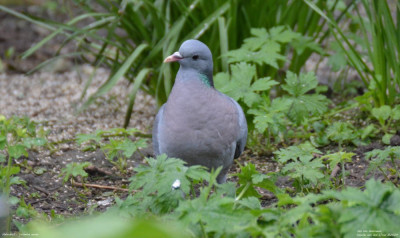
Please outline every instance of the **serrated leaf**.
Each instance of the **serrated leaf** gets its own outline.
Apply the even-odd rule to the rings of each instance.
[[[299,179],[304,177],[305,179],[309,180],[312,184],[316,185],[319,179],[323,178],[325,176],[324,175],[319,169],[324,167],[323,163],[319,160],[315,160],[311,161],[312,160],[308,157],[298,157],[301,159],[298,161],[293,162],[287,164],[283,167],[282,172],[289,172],[288,175],[289,176],[294,179]]]
[[[286,98],[291,101],[291,105],[288,112],[288,116],[291,120],[297,124],[299,124],[306,118],[312,116],[316,116],[320,115],[325,112],[329,108],[327,107],[329,100],[325,96],[317,94],[304,94],[309,91],[316,88],[318,84],[318,82],[313,72],[305,74],[301,74],[298,76],[291,72],[287,72],[286,84],[281,87],[291,95],[286,97]]]
[[[238,63],[240,64],[231,65],[231,71],[232,73],[231,80],[222,87],[219,90],[224,93],[236,100],[240,100],[239,99],[244,97],[249,92],[251,82],[255,76],[256,72],[255,66],[250,65],[245,63]],[[227,77],[225,76],[227,75],[221,74],[221,78]]]
[[[261,65],[265,64],[271,66],[275,68],[279,68],[278,61],[285,61],[287,58],[280,53],[281,49],[281,44],[285,44],[291,41],[295,38],[301,36],[299,33],[296,33],[291,30],[287,28],[282,26],[271,28],[268,33],[265,29],[251,29],[251,33],[253,36],[245,39],[242,47],[236,50],[229,51],[226,55],[228,58],[228,62],[232,63],[237,62],[252,62]]]
[[[337,142],[348,142],[356,138],[357,134],[355,133],[354,128],[350,123],[346,122],[335,122],[327,128],[326,133],[329,139],[334,141]]]
[[[202,200],[201,197],[191,200],[184,201],[177,209],[179,215],[179,219],[186,225],[195,225],[201,223],[204,227],[205,231],[208,233],[237,235],[241,231],[251,224],[255,224],[257,220],[257,216],[255,216],[243,209],[232,209],[235,202],[234,198],[221,197],[214,194],[206,201]]]
[[[400,146],[389,146],[382,150],[379,149],[375,149],[369,152],[365,153],[365,158],[367,159],[371,159],[371,160],[367,169],[365,173],[368,174],[372,171],[375,171],[378,167],[382,167],[393,158],[400,158]]]
[[[283,89],[293,96],[297,97],[306,93],[311,90],[316,88],[318,84],[318,82],[314,73],[315,72],[310,72],[306,74],[301,74],[298,76],[292,72],[288,71],[285,80],[286,84],[281,86]]]
[[[354,153],[340,151],[335,153],[334,153],[323,156],[323,157],[320,158],[323,159],[327,158],[331,169],[335,168],[336,165],[341,162],[350,162],[352,161],[352,157],[356,154]]]
[[[73,178],[80,176],[82,177],[86,177],[89,175],[83,169],[91,165],[92,164],[88,162],[80,163],[73,162],[68,164],[67,163],[66,167],[61,170],[60,176],[64,176],[63,180],[64,182],[68,181],[70,177],[74,177]]]
[[[255,81],[251,86],[252,91],[264,91],[268,90],[273,86],[279,84],[277,81],[273,80],[272,81],[270,77],[263,77],[265,78],[261,78]]]
[[[285,113],[290,109],[291,101],[284,98],[277,98],[272,101],[271,105],[267,106],[261,106],[256,109],[250,109],[247,113],[255,115],[253,122],[256,128],[260,133],[264,133],[268,128],[274,129],[278,127],[283,129],[286,125],[285,121],[287,121],[285,118]],[[282,130],[277,130],[280,131]]]
[[[341,225],[341,233],[345,235],[345,237],[351,237],[359,234],[359,230],[373,230],[380,231],[386,234],[396,232],[398,231],[398,224],[400,224],[400,206],[398,202],[400,198],[400,191],[389,184],[384,184],[372,179],[371,179],[366,182],[365,191],[361,192],[360,190],[350,187],[336,195],[337,199],[341,200],[346,206],[342,211],[338,221]]]
[[[146,158],[148,165],[141,165],[133,169],[138,173],[129,180],[131,180],[130,189],[137,189],[142,188],[143,194],[148,194],[156,192],[160,195],[168,193],[171,189],[172,184],[179,178],[181,184],[180,188],[185,194],[189,193],[190,187],[190,183],[189,178],[192,177],[199,181],[202,176],[208,175],[204,167],[198,166],[194,166],[189,169],[188,167],[184,166],[185,162],[179,159],[173,158],[169,158],[164,154],[157,157],[157,159],[150,158]],[[203,177],[204,181],[208,177]]]
[[[278,161],[283,164],[287,163],[290,160],[297,160],[297,158],[302,158],[309,161],[310,160],[314,157],[314,154],[321,154],[321,152],[309,143],[307,142],[308,143],[304,143],[297,146],[291,146],[285,149],[281,149],[273,153],[278,157]]]

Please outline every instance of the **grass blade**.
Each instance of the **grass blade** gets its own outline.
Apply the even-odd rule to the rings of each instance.
[[[92,95],[89,98],[82,106],[78,111],[79,112],[87,108],[90,104],[94,102],[94,100],[111,90],[111,89],[125,74],[137,58],[143,51],[147,46],[147,44],[142,44],[138,46],[119,68],[105,84],[104,84]]]

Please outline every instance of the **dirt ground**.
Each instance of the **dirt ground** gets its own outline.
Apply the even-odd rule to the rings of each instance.
[[[24,197],[26,203],[32,205],[37,211],[49,214],[53,209],[56,214],[69,215],[79,214],[93,210],[103,210],[113,204],[113,198],[116,192],[121,198],[127,196],[127,192],[107,189],[91,188],[86,189],[72,185],[68,182],[63,184],[62,179],[59,175],[62,168],[72,162],[91,162],[93,166],[88,171],[89,175],[87,183],[121,188],[125,188],[132,173],[132,168],[143,162],[143,155],[152,156],[151,146],[135,154],[128,161],[128,173],[123,175],[107,160],[101,151],[89,152],[83,152],[73,140],[78,133],[92,133],[99,129],[122,127],[128,98],[129,86],[126,81],[121,81],[110,93],[100,98],[87,110],[80,114],[76,114],[76,109],[82,104],[81,95],[81,90],[94,70],[90,65],[76,64],[72,61],[62,61],[50,67],[31,75],[25,75],[25,73],[54,54],[61,42],[56,40],[49,45],[43,48],[26,60],[20,60],[17,56],[28,49],[32,44],[45,36],[46,32],[31,24],[0,12],[0,55],[4,65],[4,70],[0,74],[0,113],[8,117],[15,115],[21,116],[25,115],[41,124],[49,133],[49,142],[53,143],[57,142],[54,154],[47,150],[31,151],[28,158],[20,158],[16,162],[22,164],[19,176],[27,182],[26,186],[12,186],[12,195],[19,197]],[[141,92],[137,98],[129,128],[137,128],[146,133],[150,133],[156,110],[155,102],[151,97]],[[355,155],[352,162],[345,165],[348,172],[347,185],[361,187],[367,179],[364,174],[368,163],[364,158],[364,153],[376,148],[383,148],[380,143],[376,142],[367,146],[354,148]],[[260,154],[247,150],[242,157],[232,166],[230,174],[238,172],[239,166],[249,162],[254,163],[259,171],[266,173],[279,170],[272,154]],[[92,94],[107,78],[109,70],[100,68],[96,72],[92,83],[86,96]],[[263,205],[267,206],[277,200],[271,193],[264,191]],[[283,178],[278,181],[278,185],[282,187],[291,186],[287,179]],[[15,52],[11,58],[5,57],[7,51],[13,47]],[[393,145],[400,145],[398,137],[393,140]],[[45,172],[41,174],[35,173],[40,167]],[[381,175],[377,175],[377,179],[383,179]]]

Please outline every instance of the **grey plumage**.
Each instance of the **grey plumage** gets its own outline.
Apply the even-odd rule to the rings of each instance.
[[[222,170],[217,179],[219,183],[225,182],[227,173],[235,158],[239,157],[243,151],[247,138],[247,123],[242,109],[238,103],[231,98],[221,93],[214,88],[213,81],[213,71],[212,54],[206,45],[196,40],[187,40],[181,46],[179,51],[168,57],[164,62],[171,62],[178,61],[180,66],[174,85],[167,101],[160,109],[156,117],[153,128],[153,147],[156,155],[165,153],[170,157],[175,157],[186,161],[188,165],[202,165],[211,169],[222,166]]]

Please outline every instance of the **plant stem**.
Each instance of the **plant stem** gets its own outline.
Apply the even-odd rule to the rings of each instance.
[[[345,162],[343,161],[341,162],[342,170],[342,176],[343,184],[345,187],[345,164],[344,166]]]
[[[250,186],[252,184],[249,182],[247,182],[246,185],[241,192],[235,199],[235,201],[237,201],[241,199]]]
[[[205,230],[203,223],[201,221],[199,222],[200,224],[203,235],[204,238],[208,238],[208,236]]]

